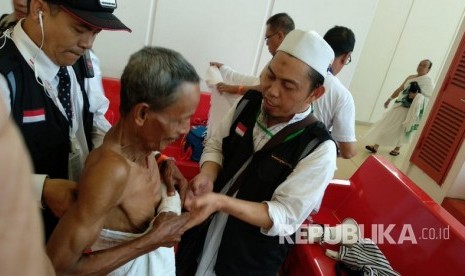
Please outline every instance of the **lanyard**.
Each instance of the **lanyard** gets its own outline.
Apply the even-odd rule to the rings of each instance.
[[[266,126],[264,126],[258,119],[259,116],[261,112],[260,110],[257,114],[256,121],[257,125],[264,131],[266,135],[270,137],[270,138],[274,136],[274,134],[270,131],[268,130]],[[286,142],[294,138],[303,132],[306,129],[300,129],[290,134],[285,138],[283,142]]]

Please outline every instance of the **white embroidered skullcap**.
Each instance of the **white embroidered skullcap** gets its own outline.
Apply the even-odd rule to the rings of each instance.
[[[277,51],[283,51],[295,57],[308,65],[317,71],[324,77],[326,76],[328,67],[331,65],[335,57],[334,52],[330,46],[319,34],[314,31],[306,31],[295,29],[287,34]]]

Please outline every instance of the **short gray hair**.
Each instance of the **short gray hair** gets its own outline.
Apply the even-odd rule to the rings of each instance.
[[[126,116],[136,104],[144,102],[150,105],[150,108],[155,111],[161,110],[173,104],[178,98],[177,88],[182,84],[186,82],[195,83],[199,83],[200,78],[194,68],[182,55],[175,51],[160,47],[145,47],[132,55],[124,70],[121,80],[121,93],[120,112],[122,116]]]

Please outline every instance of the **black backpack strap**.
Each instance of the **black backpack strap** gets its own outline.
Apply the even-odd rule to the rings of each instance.
[[[263,150],[263,151],[276,146],[283,142],[289,135],[299,130],[303,129],[312,124],[317,122],[318,121],[314,115],[313,114],[309,114],[308,116],[301,120],[297,122],[288,125],[281,130],[275,135],[265,144],[261,150]]]
[[[85,90],[85,79],[84,72],[83,72],[81,67],[80,64],[82,61],[80,60],[84,58],[81,56],[76,63],[72,66],[77,78],[78,82],[81,87],[81,90]]]

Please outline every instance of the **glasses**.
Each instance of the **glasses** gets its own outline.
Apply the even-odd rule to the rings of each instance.
[[[349,55],[349,57],[345,63],[345,65],[346,65],[350,64],[352,60],[351,59],[351,55]]]
[[[265,37],[265,41],[266,41],[270,38],[276,35],[277,34],[279,33],[277,32],[274,33],[270,35],[266,36]]]

